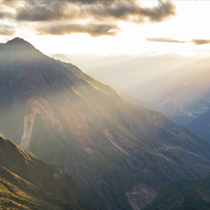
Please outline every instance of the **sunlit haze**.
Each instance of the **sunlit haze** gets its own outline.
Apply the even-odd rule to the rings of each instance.
[[[86,33],[83,29],[77,33],[76,31],[57,35],[44,33],[43,30],[38,32],[34,29],[39,25],[43,25],[48,23],[48,20],[39,21],[31,20],[31,16],[28,20],[20,20],[16,18],[7,17],[5,18],[1,17],[1,21],[0,24],[7,28],[9,27],[15,32],[6,34],[1,28],[0,42],[5,42],[13,37],[22,37],[34,45],[41,51],[48,54],[62,53],[69,54],[75,53],[96,54],[142,54],[147,56],[152,55],[168,53],[181,54],[179,55],[194,56],[194,55],[207,56],[210,52],[210,47],[209,43],[210,35],[210,31],[206,21],[210,19],[209,7],[210,9],[210,1],[196,1],[172,1],[176,8],[175,9],[175,14],[168,17],[160,21],[151,21],[149,20],[133,22],[125,20],[122,18],[116,19],[112,24],[116,24],[119,29],[116,33],[112,33],[92,35],[90,32]],[[25,2],[21,1],[17,3],[4,3],[7,1],[2,1],[0,9],[3,11],[5,8],[15,14],[15,8],[22,4],[23,6]],[[151,8],[157,6],[157,1],[140,1],[142,7],[149,7]],[[62,21],[54,19],[56,20],[49,20],[50,24],[54,23],[59,25]],[[103,20],[102,23],[112,23],[110,20]],[[86,19],[81,20],[82,24],[90,20]],[[66,23],[69,23],[68,19],[65,19]]]

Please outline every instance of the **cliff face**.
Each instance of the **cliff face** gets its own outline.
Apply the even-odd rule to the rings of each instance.
[[[194,178],[201,176],[210,170],[209,157],[210,145],[201,138],[188,130],[175,124],[158,112],[130,104],[118,96],[114,90],[85,74],[74,65],[59,62],[44,55],[24,40],[17,38],[0,46],[0,103],[0,131],[5,137],[9,138],[26,150],[32,151],[37,157],[46,161],[60,165],[66,173],[73,176],[79,187],[85,199],[99,209],[130,209],[135,206],[141,208],[153,199],[158,191],[168,182],[185,177]],[[135,204],[131,199],[133,192],[143,196],[136,196]]]

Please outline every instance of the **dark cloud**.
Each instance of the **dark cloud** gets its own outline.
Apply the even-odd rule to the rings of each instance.
[[[17,7],[17,12],[16,19],[19,21],[27,21],[32,22],[37,21],[35,22],[44,21],[53,21],[58,20],[67,19],[71,17],[71,11],[68,11],[67,6],[68,6],[66,1],[26,1],[24,7],[22,6],[18,8]]]
[[[193,39],[190,41],[196,45],[199,45],[210,44],[210,40],[202,39]]]
[[[14,36],[16,32],[13,26],[6,25],[2,24],[0,24],[0,35],[7,36]]]
[[[139,23],[148,20],[152,22],[160,22],[165,20],[171,16],[175,15],[175,11],[176,9],[174,5],[171,1],[158,1],[158,5],[154,7],[150,8],[151,7],[142,7],[139,3],[138,1],[134,1],[126,0],[124,1],[119,1],[109,6],[103,7],[105,6],[91,7],[89,6],[86,10],[87,13],[91,15],[98,19],[107,19],[120,20]]]
[[[21,1],[1,0],[0,6],[6,7],[6,10],[0,8],[0,18],[9,18],[20,23],[32,23],[37,26],[41,24],[36,32],[39,34],[54,34],[87,33],[92,36],[109,35],[115,35],[119,30],[117,26],[119,21],[142,23],[146,21],[155,22],[161,22],[175,15],[176,7],[170,0],[157,0],[157,5],[152,7],[144,7],[139,0],[59,0],[25,0]],[[41,28],[41,26],[56,23],[53,27]],[[83,25],[79,23],[86,22],[87,24]],[[11,14],[5,12],[7,11],[12,11]],[[114,24],[112,26],[108,23]]]
[[[55,25],[48,27],[46,26],[37,28],[36,30],[38,35],[63,35],[75,33],[88,33],[90,36],[95,37],[104,35],[115,36],[119,30],[119,28],[115,25],[97,24],[88,24],[84,25],[80,24],[68,24],[66,25]]]
[[[4,12],[0,12],[0,19],[5,18],[7,15],[8,14]]]
[[[70,20],[91,18],[95,20],[101,20],[106,19],[119,20],[139,22],[143,22],[147,19],[153,22],[160,22],[167,19],[171,16],[175,15],[175,11],[176,9],[174,5],[171,1],[163,1],[159,0],[158,5],[151,8],[149,7],[142,7],[138,0],[110,0],[106,1],[90,0],[52,1],[42,0],[44,1],[27,1],[24,7],[20,7],[17,11],[17,20],[24,21],[49,21],[65,19]]]
[[[159,37],[161,38],[146,38],[147,41],[154,42],[160,42],[175,43],[186,43],[186,41],[176,40],[169,38],[163,38]]]

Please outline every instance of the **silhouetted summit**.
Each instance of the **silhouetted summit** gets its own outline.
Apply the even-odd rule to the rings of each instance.
[[[20,49],[24,50],[35,49],[33,45],[32,45],[28,42],[21,38],[17,37],[9,41],[2,45],[3,46],[6,48],[12,47],[13,49],[17,49],[21,50]]]
[[[45,55],[44,55],[32,45],[28,42],[23,39],[19,38],[16,38],[12,40],[7,42],[8,43],[2,44],[0,46],[0,57],[1,55],[0,66],[4,61],[4,64],[9,62],[10,64],[17,65],[20,63],[24,64],[25,63],[30,63],[32,60],[35,61],[44,59]]]

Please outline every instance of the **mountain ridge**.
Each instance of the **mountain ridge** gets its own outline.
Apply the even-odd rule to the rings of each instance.
[[[25,209],[69,209],[69,208],[77,210],[82,209],[95,209],[85,202],[74,180],[57,166],[45,162],[37,159],[35,157],[28,154],[10,140],[0,137],[0,198],[0,207],[6,208]]]

